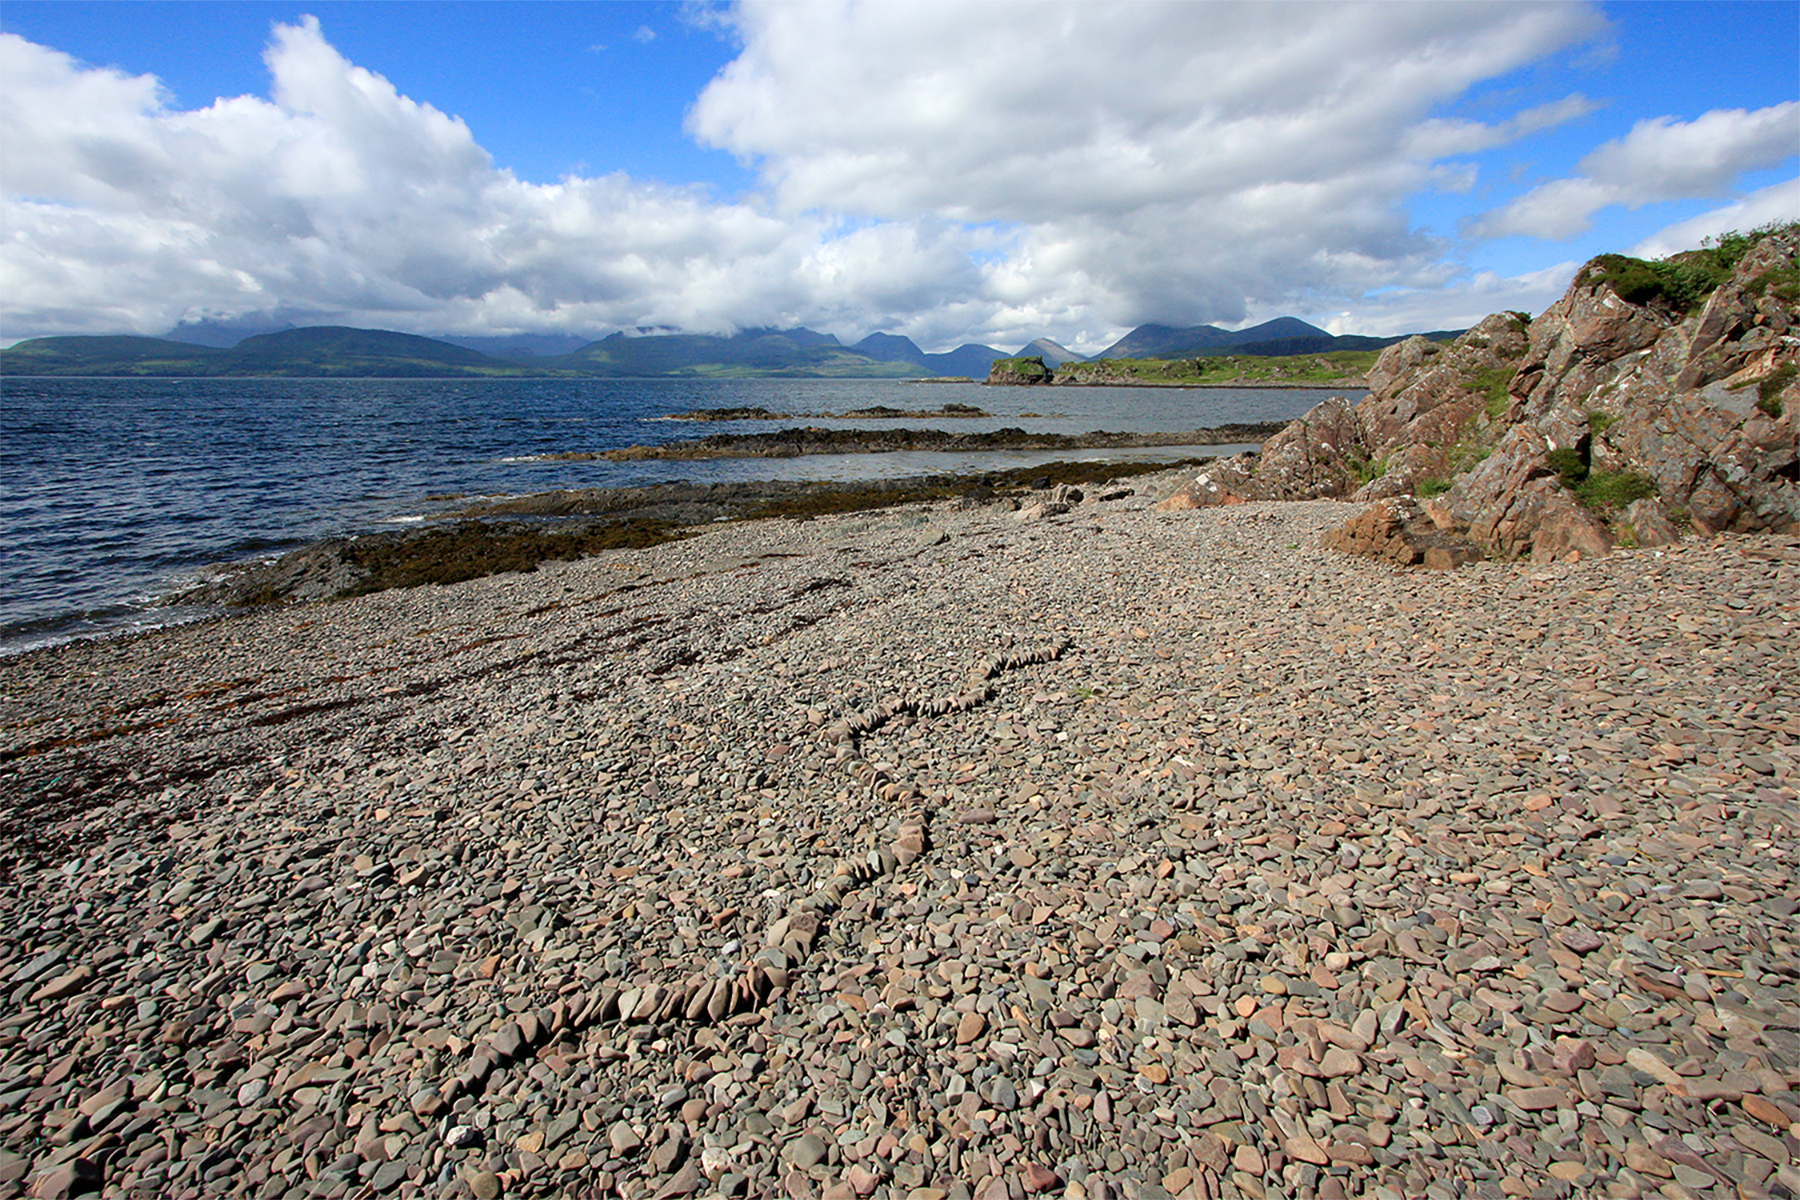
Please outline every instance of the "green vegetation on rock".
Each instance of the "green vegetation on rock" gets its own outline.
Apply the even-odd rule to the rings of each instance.
[[[1511,403],[1509,388],[1517,372],[1516,368],[1499,366],[1478,370],[1469,378],[1467,387],[1485,398],[1485,410],[1489,418],[1497,421],[1504,417]]]
[[[1788,362],[1758,382],[1757,408],[1772,419],[1780,419],[1785,411],[1779,393],[1800,374],[1800,365]]]
[[[1570,489],[1584,506],[1604,516],[1610,515],[1638,500],[1655,496],[1659,493],[1655,483],[1648,475],[1631,471],[1615,472],[1593,469],[1585,440],[1581,446],[1559,447],[1548,452],[1546,458],[1564,486]]]
[[[1386,457],[1372,461],[1353,455],[1348,460],[1353,474],[1359,485],[1365,485],[1384,477],[1389,466]]]
[[[1635,501],[1656,496],[1659,492],[1654,482],[1648,475],[1637,472],[1590,471],[1588,475],[1575,489],[1576,496],[1585,506],[1603,515],[1609,515],[1628,506]]]
[[[1083,362],[1069,361],[1057,369],[1058,376],[1065,382],[1098,385],[1112,384],[1178,386],[1364,386],[1364,378],[1381,353],[1375,350],[1345,350],[1314,354],[1269,357],[1244,354],[1172,359],[1099,359]]]
[[[1790,263],[1763,272],[1746,282],[1746,290],[1759,297],[1765,294],[1770,294],[1789,304],[1800,303],[1800,264]]]
[[[1772,236],[1788,236],[1800,229],[1800,222],[1778,222],[1759,227],[1746,234],[1733,231],[1709,240],[1700,248],[1651,261],[1618,254],[1604,254],[1591,261],[1575,282],[1582,285],[1604,284],[1622,299],[1634,304],[1646,305],[1659,302],[1681,315],[1699,308],[1718,287],[1729,279],[1737,263],[1761,242]],[[1791,303],[1800,298],[1800,272],[1791,263],[1758,276],[1764,288],[1784,289],[1776,293]],[[1750,290],[1757,292],[1757,281],[1751,281]]]
[[[1049,383],[1054,374],[1039,355],[998,359],[993,362],[989,376],[989,383]]]
[[[1419,481],[1414,489],[1415,496],[1420,499],[1428,499],[1448,492],[1452,485],[1452,480],[1442,477],[1429,477]]]

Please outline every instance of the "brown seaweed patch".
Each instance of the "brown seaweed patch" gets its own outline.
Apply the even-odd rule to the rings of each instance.
[[[599,457],[612,461],[663,460],[696,460],[729,457],[787,458],[821,454],[884,453],[907,451],[963,452],[1001,450],[1065,451],[1096,449],[1126,449],[1259,442],[1271,437],[1283,427],[1280,423],[1240,423],[1182,432],[1111,432],[1099,430],[1081,434],[1033,433],[1017,426],[979,433],[958,433],[934,428],[830,429],[810,426],[747,434],[721,434],[661,444],[624,447],[599,452]]]
[[[472,521],[412,533],[395,540],[367,538],[346,545],[342,557],[368,573],[348,594],[364,594],[396,587],[455,583],[501,573],[534,571],[541,562],[574,560],[609,550],[646,548],[691,535],[689,531],[667,522],[637,519],[545,530],[505,526],[497,527]]]
[[[1177,461],[1114,462],[1060,461],[975,475],[931,476],[902,481],[853,486],[838,484],[813,484],[775,496],[738,514],[740,520],[781,517],[802,519],[872,510],[909,504],[951,500],[992,501],[1006,494],[1050,487],[1059,483],[1073,485],[1107,481],[1198,465],[1207,459],[1190,458]]]

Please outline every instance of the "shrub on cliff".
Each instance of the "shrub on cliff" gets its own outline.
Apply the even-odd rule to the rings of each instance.
[[[1619,254],[1602,254],[1587,265],[1575,282],[1580,285],[1605,283],[1624,301],[1642,306],[1660,302],[1681,315],[1697,309],[1722,284],[1730,279],[1737,264],[1755,247],[1771,237],[1788,237],[1800,230],[1800,222],[1780,222],[1763,225],[1747,233],[1733,231],[1705,241],[1701,248],[1650,261]],[[1763,287],[1792,288],[1793,282],[1777,270],[1761,276]],[[1796,297],[1783,294],[1791,303]]]

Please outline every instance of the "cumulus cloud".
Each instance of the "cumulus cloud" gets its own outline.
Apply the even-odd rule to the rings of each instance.
[[[1429,293],[1454,274],[1441,244],[1412,227],[1405,201],[1422,190],[1467,188],[1472,168],[1454,159],[1574,118],[1590,107],[1580,95],[1483,123],[1437,116],[1467,90],[1597,33],[1604,21],[1585,3],[803,5],[752,0],[726,14],[742,52],[698,97],[688,119],[692,136],[757,164],[761,192],[727,204],[701,190],[610,175],[535,186],[498,167],[464,124],[339,55],[314,20],[276,27],[267,51],[270,93],[177,110],[153,79],[85,66],[54,50],[0,34],[0,137],[7,146],[0,283],[6,332],[163,331],[182,321],[293,313],[422,332],[496,333],[664,325],[704,331],[800,322],[853,338],[883,328],[937,349],[968,339],[1008,345],[1045,334],[1092,349],[1145,319],[1193,323],[1340,306],[1372,291]],[[1613,151],[1620,176],[1651,153],[1632,143]]]
[[[8,147],[4,250],[0,255],[9,327],[28,322],[32,332],[162,331],[183,320],[229,319],[260,312],[294,311],[395,328],[479,333],[551,328],[590,330],[648,324],[727,330],[771,312],[815,316],[808,284],[817,282],[826,308],[842,307],[856,271],[875,297],[933,303],[918,281],[939,276],[945,288],[969,285],[966,256],[946,255],[946,236],[909,229],[884,235],[879,253],[866,252],[871,239],[822,216],[778,217],[747,204],[713,204],[700,191],[635,181],[620,175],[531,186],[496,168],[462,122],[398,94],[387,80],[343,60],[311,21],[277,28],[266,57],[273,83],[269,100],[239,96],[190,113],[170,109],[154,80],[88,68],[53,50],[0,35],[0,73],[8,78],[0,131]]]
[[[1516,276],[1505,276],[1493,271],[1480,271],[1440,289],[1397,289],[1362,298],[1354,312],[1344,312],[1319,324],[1334,334],[1391,335],[1400,332],[1465,329],[1489,315],[1504,310],[1538,315],[1563,296],[1581,263],[1566,261]]]
[[[1239,320],[1259,305],[1301,306],[1314,296],[1425,282],[1437,273],[1442,247],[1411,229],[1403,200],[1420,189],[1466,184],[1435,161],[1570,119],[1590,106],[1579,96],[1492,125],[1431,119],[1431,110],[1481,80],[1505,73],[1599,29],[1592,11],[1569,5],[1266,4],[913,6],[747,3],[736,11],[745,50],[701,95],[689,118],[697,138],[755,161],[782,212],[840,208],[898,221],[921,211],[954,221],[1008,223],[1022,229],[1015,251],[989,272],[997,294],[1024,298],[999,317],[1011,331],[1082,302],[1119,322]]]
[[[1701,215],[1667,227],[1634,246],[1627,253],[1637,257],[1650,258],[1663,257],[1700,246],[1704,240],[1732,231],[1748,231],[1772,223],[1795,220],[1800,214],[1800,178],[1784,181],[1756,191]]]
[[[1745,172],[1776,166],[1794,157],[1800,145],[1800,102],[1788,102],[1760,109],[1713,110],[1687,123],[1666,116],[1637,122],[1627,136],[1603,144],[1581,160],[1575,176],[1544,183],[1475,222],[1471,232],[1486,237],[1521,235],[1559,240],[1571,238],[1591,228],[1593,214],[1613,204],[1635,209],[1654,202],[1723,196]]]

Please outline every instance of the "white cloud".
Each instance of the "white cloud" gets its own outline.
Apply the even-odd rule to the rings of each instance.
[[[1728,204],[1666,228],[1628,250],[1629,255],[1645,258],[1663,257],[1700,246],[1705,239],[1734,231],[1745,232],[1770,223],[1800,219],[1800,179],[1790,179],[1759,190]]]
[[[1687,123],[1664,117],[1638,121],[1626,136],[1603,144],[1580,160],[1578,175],[1542,184],[1472,224],[1475,236],[1496,237],[1520,235],[1563,240],[1587,231],[1597,211],[1614,204],[1636,209],[1655,202],[1723,196],[1742,173],[1778,165],[1800,152],[1800,102],[1788,102],[1757,110],[1713,110]]]
[[[1374,155],[1392,161],[1413,122],[1470,84],[1530,61],[1593,28],[1588,13],[1571,6],[1459,4],[1004,4],[989,6],[776,3],[744,4],[737,17],[747,48],[702,94],[691,115],[691,128],[708,143],[764,159],[767,175],[790,208],[836,206],[896,218],[926,207],[955,218],[1034,220],[1130,211],[1151,204],[1334,176]]]
[[[1581,263],[1563,262],[1518,276],[1504,276],[1486,270],[1433,289],[1397,289],[1362,298],[1355,310],[1317,323],[1334,334],[1362,334],[1387,337],[1401,333],[1465,329],[1496,312],[1518,311],[1537,316],[1563,296]]]
[[[312,20],[276,29],[267,53],[270,98],[239,97],[187,112],[172,107],[153,79],[87,67],[55,51],[0,34],[0,139],[7,147],[0,284],[6,333],[162,331],[182,320],[290,313],[427,333],[670,325],[699,330],[801,322],[851,338],[884,328],[937,348],[972,339],[1008,346],[1045,334],[1093,349],[1141,320],[1220,321],[1342,306],[1371,291],[1428,296],[1454,275],[1441,245],[1412,228],[1405,202],[1422,189],[1468,189],[1474,168],[1454,159],[1571,119],[1589,106],[1580,95],[1483,123],[1434,116],[1470,88],[1595,34],[1604,22],[1588,4],[797,4],[754,0],[729,14],[742,53],[698,98],[689,117],[694,136],[757,162],[765,191],[737,203],[617,175],[529,185],[498,169],[464,124],[342,58]],[[1630,174],[1636,150],[1625,146],[1615,171]]]
[[[1453,155],[1473,154],[1516,141],[1531,134],[1561,125],[1595,111],[1598,105],[1583,95],[1574,94],[1562,100],[1532,108],[1496,125],[1467,120],[1433,119],[1420,122],[1408,132],[1408,150],[1414,157],[1432,159]]]
[[[477,333],[556,327],[587,331],[646,323],[715,330],[762,322],[766,311],[811,318],[849,308],[846,296],[862,287],[875,299],[929,306],[971,285],[972,267],[950,233],[901,228],[881,234],[879,253],[867,252],[872,234],[848,233],[827,217],[780,218],[749,204],[719,205],[698,191],[637,182],[620,175],[536,187],[497,169],[461,122],[397,94],[385,79],[343,61],[311,22],[278,27],[266,58],[274,82],[270,101],[240,96],[191,113],[169,110],[153,80],[89,69],[54,51],[0,35],[0,71],[7,79],[0,137],[8,147],[0,270],[8,332],[164,331],[180,321],[289,311],[393,328]]]

